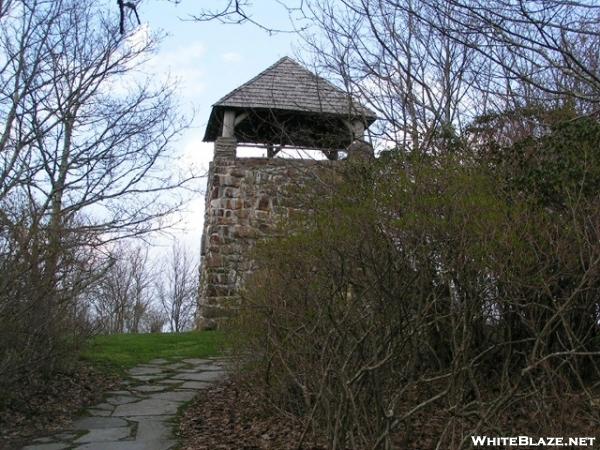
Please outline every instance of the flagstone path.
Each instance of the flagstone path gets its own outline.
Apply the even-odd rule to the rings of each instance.
[[[91,407],[66,430],[46,437],[36,439],[31,445],[25,446],[23,450],[165,450],[175,448],[176,442],[172,430],[178,409],[195,396],[198,390],[204,389],[226,377],[226,361],[218,358],[184,359],[178,362],[157,359],[130,369],[128,378],[122,382],[121,390],[108,392],[103,402]]]

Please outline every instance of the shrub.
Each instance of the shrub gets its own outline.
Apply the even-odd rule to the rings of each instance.
[[[413,447],[461,448],[470,446],[472,434],[574,435],[596,429],[599,419],[590,402],[597,393],[599,344],[600,280],[600,204],[595,196],[561,197],[562,208],[550,209],[538,190],[526,192],[523,184],[509,182],[512,173],[463,151],[444,156],[412,158],[396,153],[371,164],[346,164],[337,183],[327,191],[305,193],[315,207],[313,213],[296,224],[283,224],[294,232],[258,246],[256,253],[257,270],[245,289],[236,326],[243,355],[255,355],[249,367],[253,374],[248,387],[286,414],[303,417],[308,429],[324,435],[330,449]]]

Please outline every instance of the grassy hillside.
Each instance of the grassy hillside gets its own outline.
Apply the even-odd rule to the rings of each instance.
[[[143,334],[120,334],[93,337],[83,352],[82,357],[96,366],[104,366],[109,368],[124,369],[158,358],[163,358],[168,360],[186,358],[201,358],[211,356],[217,356],[224,350],[224,334],[217,331],[207,331],[203,332],[169,333]]]

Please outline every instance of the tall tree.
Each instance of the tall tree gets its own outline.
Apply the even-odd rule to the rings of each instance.
[[[170,332],[180,332],[190,328],[193,324],[199,280],[198,264],[182,244],[175,241],[170,249],[170,253],[160,270],[161,276],[156,278],[156,290],[158,299],[169,322]]]
[[[105,244],[110,241],[148,232],[166,225],[165,218],[182,204],[180,188],[193,179],[192,175],[175,173],[170,143],[186,125],[178,112],[171,82],[162,83],[142,75],[141,66],[156,48],[157,39],[140,29],[120,35],[118,13],[104,3],[90,0],[15,0],[0,3],[0,261],[8,270],[2,274],[0,352],[0,378],[6,374],[25,374],[24,366],[34,369],[45,365],[52,367],[57,355],[52,348],[75,340],[64,340],[64,334],[73,332],[76,306],[107,268]]]
[[[152,286],[154,275],[151,270],[148,260],[148,247],[129,245],[125,243],[120,243],[111,253],[111,263],[102,277],[92,291],[90,297],[91,301],[93,322],[97,324],[98,330],[105,333],[137,333],[142,331],[145,316],[151,307],[152,297]]]

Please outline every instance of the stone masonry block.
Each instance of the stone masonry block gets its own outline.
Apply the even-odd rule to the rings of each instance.
[[[238,294],[248,276],[255,271],[255,264],[251,259],[252,248],[258,240],[274,235],[279,232],[278,219],[291,215],[304,215],[306,206],[297,203],[296,193],[300,192],[303,186],[311,183],[320,166],[331,166],[331,162],[324,162],[258,158],[236,158],[236,140],[229,138],[219,138],[215,144],[215,160],[210,164],[206,197],[205,226],[203,237],[204,253],[200,270],[199,324],[208,321],[221,322],[235,310],[239,299]]]
[[[221,175],[219,176],[220,180],[220,184],[223,186],[230,187],[236,187],[236,188],[240,186],[240,178],[231,176],[229,175]]]
[[[224,159],[231,160],[235,159],[236,155],[237,141],[235,138],[224,137],[220,137],[215,141],[214,148],[214,154],[215,160],[222,160]]]

